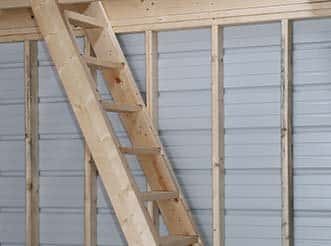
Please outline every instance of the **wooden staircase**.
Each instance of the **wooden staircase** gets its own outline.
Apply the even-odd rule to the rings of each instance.
[[[55,65],[86,142],[95,162],[106,191],[112,204],[122,229],[129,245],[154,246],[158,245],[169,246],[203,245],[184,198],[158,136],[149,117],[145,106],[105,11],[100,1],[74,0],[73,3],[85,3],[86,5],[80,13],[72,11],[55,0],[31,0],[31,6],[35,17]],[[146,192],[139,191],[124,155],[136,155],[152,191]],[[145,206],[145,201],[156,201],[169,232],[169,236],[161,237],[154,226]],[[121,146],[115,134],[106,112],[114,112],[118,113],[131,141],[132,147]],[[83,28],[95,54],[95,58],[79,52],[73,32],[73,27]],[[91,66],[102,71],[106,85],[114,101],[103,101],[96,88],[96,84],[89,68]]]

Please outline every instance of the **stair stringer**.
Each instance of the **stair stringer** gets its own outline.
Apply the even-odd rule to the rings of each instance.
[[[98,100],[98,96],[93,79],[87,66],[82,61],[74,40],[69,31],[58,6],[55,0],[31,0],[32,9],[40,30],[45,41],[71,105],[87,144],[92,154],[106,191],[110,199],[122,229],[129,245],[152,246],[159,245],[157,232],[155,230],[147,211],[138,196],[139,192],[131,174],[126,160],[119,151],[119,144],[107,117]]]
[[[140,155],[137,156],[150,186],[152,190],[175,191],[179,194],[179,198],[174,202],[173,200],[165,201],[159,201],[158,205],[161,211],[165,223],[171,235],[189,235],[198,236],[200,242],[196,245],[204,245],[199,235],[197,228],[176,178],[171,165],[163,148],[158,134],[154,128],[151,120],[145,106],[142,111],[132,114],[120,114],[121,119],[131,141],[134,146],[140,146],[161,147],[161,155],[152,157]],[[88,8],[85,14],[97,18],[107,26],[101,35],[98,31],[92,30],[86,30],[87,35],[97,56],[105,60],[110,60],[113,62],[125,62],[124,68],[119,72],[108,70],[103,70],[104,79],[109,92],[117,104],[123,104],[136,105],[134,104],[145,105],[132,74],[112,27],[111,23],[103,7],[103,3],[97,2],[91,4]]]

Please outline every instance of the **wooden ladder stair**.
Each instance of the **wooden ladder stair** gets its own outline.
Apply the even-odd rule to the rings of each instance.
[[[59,6],[56,0],[31,0],[31,7],[38,25],[55,65],[86,142],[95,161],[100,176],[118,219],[120,225],[129,245],[154,246],[158,245],[169,246],[204,245],[198,232],[157,133],[154,128],[143,101],[116,37],[102,2],[81,0],[88,3],[81,13],[64,10],[65,6]],[[140,192],[135,182],[126,158],[127,154],[136,155],[151,189],[149,192]],[[145,206],[145,201],[156,201],[170,235],[164,237],[159,235]],[[122,123],[127,132],[133,147],[124,147],[120,145],[106,112],[118,112]],[[89,65],[101,70],[109,92],[114,101],[103,101],[99,95]],[[73,27],[83,28],[96,57],[80,54],[73,32]]]

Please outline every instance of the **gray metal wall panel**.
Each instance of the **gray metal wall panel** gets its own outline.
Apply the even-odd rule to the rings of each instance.
[[[24,56],[23,43],[4,43],[0,45],[0,113],[1,117],[0,122],[0,245],[24,245],[25,241],[25,216],[24,212],[25,206],[25,187],[24,126]]]
[[[280,211],[281,207],[280,146],[280,23],[249,25],[224,27],[224,53],[225,121],[225,196],[226,218],[225,232],[226,246],[257,245],[281,246],[281,216]]]
[[[331,103],[330,99],[331,83],[331,76],[330,72],[331,62],[331,51],[330,47],[331,43],[331,19],[321,19],[317,20],[312,20],[298,21],[294,22],[294,68],[294,169],[295,224],[295,246],[309,246],[314,245],[325,246],[331,244],[331,190],[330,186],[331,168],[331,157],[330,153],[331,141]]]
[[[211,245],[211,125],[211,116],[210,87],[211,83],[210,74],[210,29],[193,29],[195,30],[171,31],[159,32],[159,116],[160,134],[168,155],[175,169],[177,177],[184,192],[194,215],[206,241],[207,245]]]
[[[82,245],[84,236],[83,231],[83,184],[84,152],[83,143],[78,126],[59,79],[56,71],[48,54],[47,49],[44,43],[40,41],[38,58],[39,62],[39,91],[40,101],[39,106],[40,164],[40,245]],[[84,46],[81,38],[79,41],[80,47]]]

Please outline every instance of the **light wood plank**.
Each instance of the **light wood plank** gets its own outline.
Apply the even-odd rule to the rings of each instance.
[[[115,103],[111,101],[106,100],[102,100],[101,103],[105,111],[110,112],[127,113],[132,113],[137,112],[141,110],[142,110],[142,106],[136,105],[123,105]]]
[[[84,246],[97,246],[97,170],[94,161],[90,152],[88,148],[87,144],[85,144],[85,155],[84,160],[85,164],[84,187],[85,187],[84,192]]]
[[[282,21],[282,74],[281,97],[281,152],[282,174],[282,246],[293,246],[293,173],[292,132],[292,59],[292,22],[286,19]]]
[[[159,109],[158,104],[158,47],[158,36],[157,32],[149,31],[145,31],[145,41],[146,63],[146,102],[147,108],[155,129],[157,132],[159,128],[158,119],[158,113]],[[149,202],[147,205],[148,210],[158,231],[160,224],[159,217],[160,217],[159,213],[159,209],[156,202]],[[147,190],[151,192],[151,187],[147,184]]]
[[[233,25],[262,22],[279,21],[284,18],[293,20],[298,19],[327,17],[331,16],[331,2],[327,0],[320,1],[296,0],[284,0],[262,1],[259,2],[239,0],[233,6],[241,6],[231,9],[232,1],[218,1],[227,5],[229,9],[216,8],[208,9],[212,6],[205,1],[200,1],[201,7],[197,13],[197,7],[191,8],[192,1],[184,0],[182,5],[185,5],[175,9],[174,15],[169,15],[165,14],[160,3],[153,5],[155,15],[150,16],[150,11],[146,11],[146,7],[137,9],[133,2],[129,3],[125,1],[110,0],[102,2],[107,6],[107,12],[111,18],[115,33],[139,32],[143,32],[147,30],[162,30],[203,27],[209,27],[214,24],[225,25]],[[20,41],[26,39],[41,39],[39,31],[29,9],[16,9],[14,13],[12,10],[5,11],[1,14],[0,29],[0,42],[9,42]],[[135,7],[135,11],[142,15],[146,12],[146,16],[136,19],[132,18],[132,7]],[[187,10],[187,14],[181,14],[182,10]],[[0,6],[5,0],[0,0]],[[143,1],[142,4],[149,2]],[[251,5],[248,9],[247,4]],[[78,34],[81,34],[78,29]]]
[[[160,242],[160,246],[185,246],[192,245],[198,241],[197,238],[198,237],[182,236],[164,236],[166,237],[161,237]]]
[[[140,155],[155,155],[160,154],[161,149],[157,147],[138,147],[120,147],[120,149],[123,154]]]
[[[97,246],[97,171],[95,163],[86,143],[85,144],[85,148],[84,163],[85,161],[84,190],[84,246]],[[91,45],[85,37],[85,54],[92,55],[93,51]],[[93,77],[96,83],[96,70],[92,68],[90,70]]]
[[[157,191],[151,191],[149,192],[144,192],[141,194],[141,198],[145,201],[154,201],[167,200],[174,199],[178,198],[178,194],[177,192],[173,192]]]
[[[124,63],[115,63],[108,61],[102,60],[95,57],[83,55],[85,56],[82,57],[87,64],[98,69],[122,69],[124,65]]]
[[[31,6],[30,0],[1,0],[0,3],[0,9],[7,9],[24,8],[30,8]],[[86,3],[90,3],[98,0],[58,0],[59,4],[71,4]]]
[[[25,83],[25,149],[26,171],[26,246],[32,246],[39,245],[39,152],[38,117],[38,55],[37,42],[33,41],[24,41]]]
[[[31,0],[33,13],[43,35],[49,51],[55,65],[80,128],[95,162],[106,192],[111,201],[120,225],[129,245],[144,245],[157,246],[158,242],[158,236],[155,230],[143,203],[138,196],[139,190],[130,171],[129,166],[119,149],[119,143],[107,117],[99,102],[99,98],[93,78],[87,67],[82,61],[72,33],[67,31],[67,26],[63,19],[59,8],[54,0]],[[103,52],[107,53],[104,47]]]
[[[145,31],[145,39],[146,61],[146,102],[147,109],[152,120],[154,125],[155,129],[158,129],[158,92],[158,36],[157,32],[149,31]]]
[[[103,24],[96,19],[92,17],[78,13],[73,11],[65,10],[64,12],[66,17],[68,18],[70,23],[76,26],[86,28],[103,28]]]
[[[224,246],[225,221],[224,210],[225,197],[224,196],[224,126],[224,98],[223,91],[224,93],[223,45],[223,29],[217,25],[213,25],[211,30],[212,34],[212,64],[211,62],[212,70],[212,167],[213,187],[213,191],[212,195],[213,199],[213,246]]]

